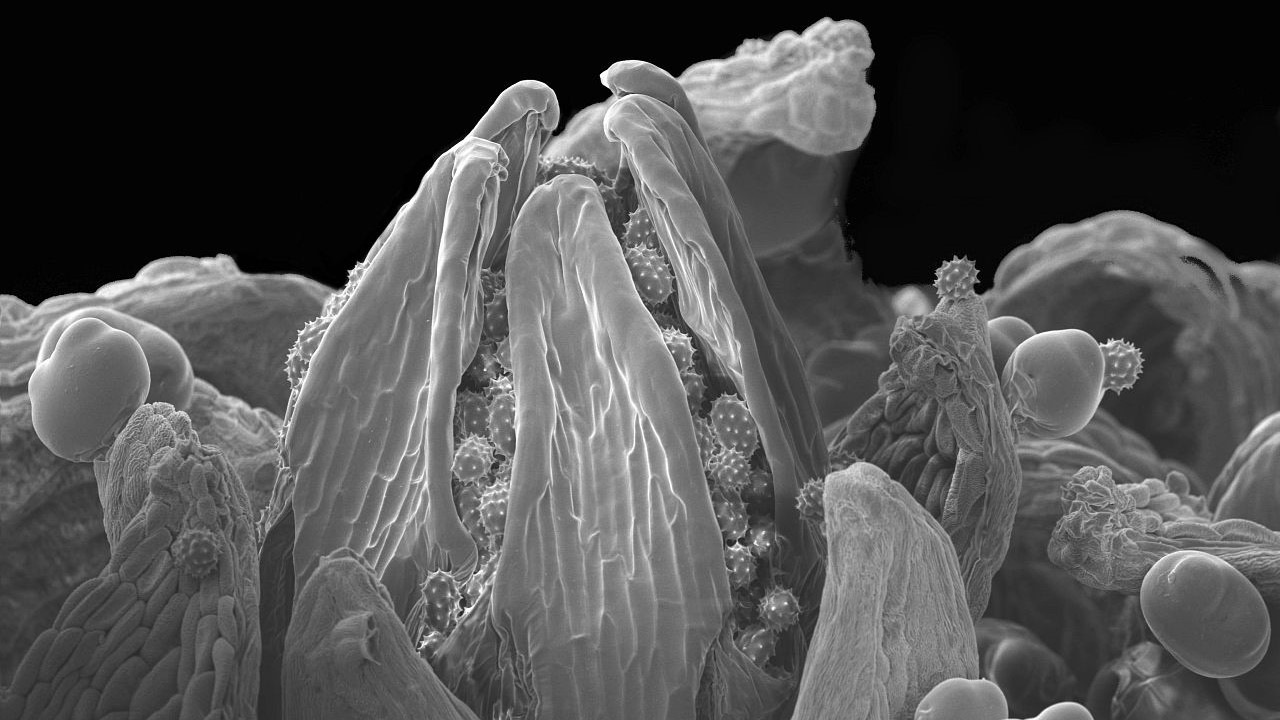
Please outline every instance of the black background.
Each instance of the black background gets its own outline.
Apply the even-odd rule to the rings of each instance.
[[[12,69],[9,118],[16,126],[9,173],[19,187],[9,195],[11,262],[0,262],[0,289],[30,302],[132,276],[147,261],[169,255],[231,254],[246,272],[296,272],[339,286],[439,153],[461,139],[505,85],[524,78],[542,79],[557,91],[564,117],[606,95],[597,75],[615,59],[646,58],[677,75],[693,61],[729,55],[743,38],[803,29],[825,14],[852,17],[868,26],[876,56],[869,75],[879,108],[850,184],[849,229],[869,277],[881,283],[929,282],[939,260],[961,252],[977,259],[986,279],[1002,255],[1050,226],[1121,208],[1142,211],[1212,242],[1235,260],[1274,259],[1280,251],[1280,57],[1262,17],[1161,16],[1157,19],[1080,13],[941,17],[863,12],[760,12],[696,22],[618,5],[598,5],[596,15],[520,17],[478,3],[467,22],[387,16],[373,23],[336,16],[258,22],[254,17],[176,25],[170,32],[68,33],[55,25],[27,28],[42,49]]]

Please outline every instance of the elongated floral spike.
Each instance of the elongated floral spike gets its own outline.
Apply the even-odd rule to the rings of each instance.
[[[745,402],[736,395],[725,394],[715,400],[710,414],[710,418],[718,440],[724,447],[736,449],[745,456],[749,457],[755,450],[758,444],[758,436],[756,424]]]
[[[1133,387],[1142,370],[1143,359],[1141,351],[1132,344],[1122,339],[1110,339],[1105,343],[1099,344],[1104,359],[1105,367],[1103,390],[1110,390],[1118,394],[1122,391]]]
[[[630,269],[633,281],[642,300],[649,306],[659,305],[667,300],[673,291],[673,273],[661,251],[657,247],[643,246],[636,246],[625,249],[624,257]]]
[[[474,484],[487,473],[494,460],[493,446],[489,439],[481,435],[469,435],[456,447],[452,468],[454,476],[464,484]]]
[[[762,599],[759,606],[759,614],[762,621],[768,628],[780,632],[794,624],[799,619],[799,603],[792,590],[779,586],[775,586],[768,591]]]
[[[957,301],[975,296],[974,287],[977,281],[977,272],[975,264],[966,257],[956,257],[951,260],[943,263],[936,273],[935,287],[940,300],[948,300]]]

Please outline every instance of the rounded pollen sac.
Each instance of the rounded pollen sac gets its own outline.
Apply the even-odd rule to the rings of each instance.
[[[499,541],[503,537],[505,525],[510,486],[505,482],[498,482],[485,490],[481,497],[480,506],[480,519],[485,529],[492,538]]]
[[[116,435],[145,400],[151,388],[150,372],[143,348],[133,336],[96,318],[87,317],[74,321],[60,334],[47,357],[37,364],[28,381],[32,423],[37,435],[47,448],[61,458],[76,462],[88,461],[110,447]]]
[[[962,718],[969,720],[1002,720],[1009,717],[1007,701],[996,683],[983,679],[949,678],[938,684],[920,700],[914,715],[916,720]]]
[[[631,214],[627,222],[623,242],[627,248],[638,247],[651,247],[656,248],[658,244],[658,239],[649,214],[644,206],[640,204]]]
[[[1065,437],[1081,430],[1092,418],[1101,399],[1105,364],[1101,347],[1091,335],[1080,329],[1064,329],[1038,333],[1018,345],[1012,353],[1001,375],[1001,388],[1020,432],[1041,439],[1056,439]]]
[[[72,311],[59,318],[47,330],[36,362],[42,361],[50,355],[60,336],[71,324],[86,318],[94,318],[114,329],[125,332],[135,339],[141,347],[148,367],[150,386],[145,403],[163,402],[185,411],[190,406],[195,380],[189,359],[180,343],[169,333],[153,324],[108,307],[89,307]]]
[[[423,620],[427,628],[445,634],[449,633],[455,625],[460,608],[461,594],[457,581],[451,574],[443,570],[435,570],[427,575],[420,586],[421,593]]]
[[[489,403],[485,397],[479,393],[467,390],[463,390],[457,393],[455,408],[455,427],[456,439],[460,440],[470,435],[484,435],[488,434],[489,408]]]
[[[799,617],[799,603],[793,592],[789,589],[779,586],[775,586],[766,592],[759,605],[759,615],[765,626],[775,631],[780,632],[795,624]]]
[[[710,463],[710,474],[715,485],[723,491],[736,493],[745,487],[749,480],[749,467],[747,459],[741,452],[732,448],[724,448],[712,457]]]
[[[759,667],[763,667],[773,655],[776,647],[776,633],[766,627],[755,625],[747,628],[738,636],[736,643],[738,648],[755,664]]]
[[[1103,384],[1103,391],[1110,390],[1118,394],[1122,391],[1133,387],[1142,370],[1143,357],[1140,350],[1130,343],[1122,339],[1110,339],[1105,343],[1100,344],[1105,366]]]
[[[1164,647],[1185,667],[1202,676],[1214,678],[1236,677],[1250,671],[1261,662],[1269,647],[1271,630],[1267,607],[1258,589],[1238,570],[1222,558],[1197,550],[1183,550],[1168,554],[1156,561],[1144,577],[1139,595],[1143,615],[1152,632]]]
[[[717,437],[722,446],[735,449],[747,457],[755,452],[758,442],[757,426],[745,402],[736,395],[725,394],[714,400],[710,414],[710,418]]]
[[[660,250],[656,247],[644,246],[634,246],[626,249],[624,255],[640,298],[649,306],[656,306],[666,301],[673,293],[673,274]]]
[[[725,554],[728,577],[731,587],[736,588],[744,588],[751,584],[755,577],[756,565],[756,560],[747,546],[735,542],[726,547]]]
[[[690,335],[676,329],[665,327],[661,329],[664,341],[675,362],[678,372],[682,375],[692,371],[695,350]]]
[[[940,299],[956,301],[975,296],[974,288],[977,281],[977,272],[975,264],[966,257],[956,257],[951,260],[943,263],[935,273],[936,279],[934,285]]]
[[[1024,320],[1015,316],[999,316],[988,321],[988,332],[992,353],[993,361],[997,374],[1002,372],[1014,350],[1023,342],[1036,334],[1034,328]]]
[[[200,579],[210,574],[216,569],[221,548],[221,539],[218,534],[204,527],[193,526],[185,528],[174,542],[172,553],[175,561],[186,573],[195,578]]]
[[[479,479],[487,474],[494,460],[493,447],[488,438],[481,435],[468,435],[456,448],[452,466],[453,475],[462,483],[468,485],[475,484]]]

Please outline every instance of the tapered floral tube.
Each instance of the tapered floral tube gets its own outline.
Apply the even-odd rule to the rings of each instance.
[[[651,213],[653,224],[680,286],[680,315],[707,345],[714,369],[729,377],[742,391],[759,425],[760,439],[771,464],[777,529],[797,551],[805,546],[795,504],[800,483],[824,473],[827,460],[820,429],[806,386],[800,360],[753,261],[734,205],[700,141],[673,109],[646,95],[630,95],[613,104],[605,118],[606,135],[622,143],[624,162],[634,175],[638,196]]]
[[[520,550],[501,554],[494,581],[490,619],[502,642],[516,657],[500,659],[514,674],[518,665],[526,666],[529,716],[564,718],[633,718],[692,717],[703,661],[729,610],[729,589],[717,530],[680,378],[658,327],[630,286],[629,272],[594,185],[581,176],[563,176],[534,191],[515,226],[508,261],[508,285],[518,431],[504,546]]]
[[[403,208],[385,241],[377,243],[345,291],[346,300],[333,316],[309,362],[305,378],[285,420],[284,459],[295,476],[292,504],[296,526],[293,553],[296,576],[303,581],[321,556],[345,546],[363,554],[378,572],[384,569],[408,532],[424,527],[431,555],[440,563],[465,568],[475,564],[475,545],[457,517],[448,485],[450,476],[445,453],[428,451],[430,445],[450,442],[453,389],[478,341],[479,317],[475,304],[464,300],[479,297],[479,261],[493,227],[498,185],[506,159],[499,145],[469,137],[443,156],[426,175],[415,197]]]

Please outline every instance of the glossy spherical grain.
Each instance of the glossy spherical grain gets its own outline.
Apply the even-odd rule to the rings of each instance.
[[[1186,550],[1172,553],[1158,560],[1144,578],[1140,593],[1141,608],[1146,621],[1161,644],[1185,667],[1205,677],[1226,678],[1242,675],[1257,666],[1266,654],[1269,645],[1271,629],[1266,606],[1258,590],[1237,570],[1222,559],[1200,551]]]
[[[1105,367],[1103,355],[1096,340],[1086,332],[1074,328],[1037,333],[1016,347],[1002,373],[1002,386],[1006,399],[1022,418],[1020,426],[1024,434],[1044,439],[1056,439],[1075,433],[1084,427],[1092,417],[1100,401]]]
[[[1061,702],[1045,708],[1040,714],[1027,720],[1095,720],[1094,716],[1083,706],[1074,702]]]
[[[42,360],[51,354],[61,335],[70,325],[84,318],[94,318],[117,330],[122,331],[133,337],[142,348],[149,371],[150,390],[146,399],[147,403],[163,402],[171,404],[179,411],[189,408],[194,386],[193,370],[185,351],[174,337],[155,325],[110,308],[102,307],[90,307],[73,311],[62,316],[47,329],[37,360]]]
[[[915,720],[1007,720],[1008,709],[1004,695],[996,684],[986,680],[971,680],[963,678],[950,678],[938,684],[920,701],[914,716]]]
[[[1014,350],[1023,342],[1036,334],[1034,328],[1024,320],[1015,316],[999,316],[988,321],[988,327],[994,364],[996,372],[1002,372]]]
[[[146,398],[150,388],[150,377],[143,349],[131,335],[94,318],[84,318],[71,323],[55,342],[49,354],[38,363],[30,378],[28,386],[32,409],[32,422],[39,439],[59,457],[78,462],[89,460],[109,447],[115,435]]]

